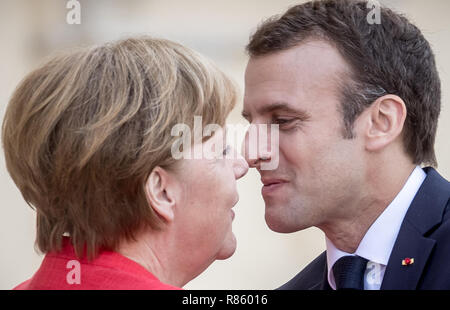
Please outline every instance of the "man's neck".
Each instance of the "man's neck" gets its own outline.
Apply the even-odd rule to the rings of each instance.
[[[346,208],[351,211],[347,213],[345,217],[335,218],[328,222],[318,226],[326,235],[329,240],[340,250],[349,253],[354,253],[357,249],[361,241],[370,227],[399,193],[414,169],[416,165],[411,164],[401,167],[397,167],[393,170],[389,169],[369,171],[364,194],[358,199],[352,201],[353,206]]]

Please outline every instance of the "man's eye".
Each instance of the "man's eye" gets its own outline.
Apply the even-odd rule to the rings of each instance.
[[[276,124],[281,125],[290,123],[293,120],[291,119],[278,118],[274,119],[273,123]]]

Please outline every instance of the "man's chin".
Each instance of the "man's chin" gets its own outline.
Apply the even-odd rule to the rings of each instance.
[[[293,225],[288,219],[281,217],[276,214],[272,214],[266,211],[265,216],[265,220],[268,227],[273,231],[279,233],[291,233],[299,231],[306,228],[299,227],[298,225]]]

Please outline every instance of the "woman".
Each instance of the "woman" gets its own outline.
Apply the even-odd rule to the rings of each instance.
[[[189,49],[170,41],[147,38],[132,38],[58,56],[28,75],[16,90],[8,106],[3,123],[3,143],[8,171],[28,204],[37,211],[37,246],[46,255],[40,267],[31,279],[19,285],[15,289],[178,289],[196,277],[216,259],[226,259],[235,252],[236,241],[231,229],[234,214],[231,209],[238,200],[235,182],[247,172],[248,167],[244,159],[229,148],[217,149],[225,137],[222,130],[184,148],[182,153],[213,151],[213,156],[197,156],[192,159],[176,159],[172,156],[178,137],[170,135],[175,124],[185,124],[193,128],[194,116],[201,116],[203,126],[210,124],[224,126],[226,118],[236,101],[236,91],[232,82],[214,66]],[[231,151],[235,156],[222,156]]]

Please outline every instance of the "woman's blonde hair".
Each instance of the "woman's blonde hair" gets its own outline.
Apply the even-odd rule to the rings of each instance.
[[[171,128],[179,122],[192,126],[194,115],[202,116],[203,124],[215,123],[224,126],[226,118],[236,102],[236,89],[234,84],[217,68],[192,50],[167,40],[143,37],[132,38],[67,53],[55,57],[25,77],[12,96],[4,118],[2,136],[7,168],[26,201],[37,213],[37,246],[44,253],[60,250],[63,234],[68,233],[79,257],[85,255],[92,260],[102,248],[114,250],[121,240],[134,238],[142,227],[161,228],[162,221],[148,204],[144,190],[145,181],[155,166],[170,167],[174,162],[170,149],[176,137],[171,136]]]

